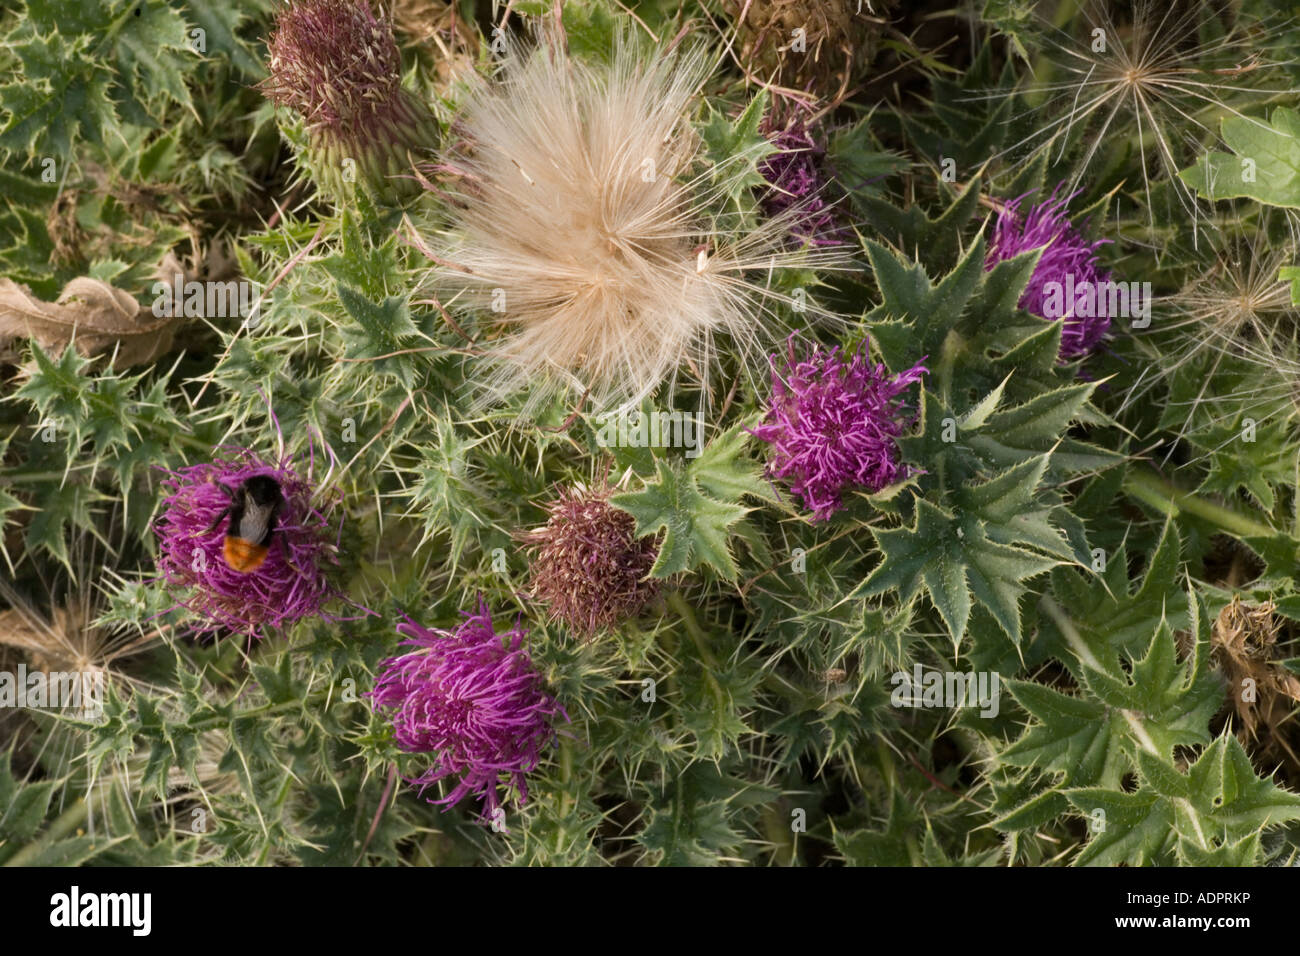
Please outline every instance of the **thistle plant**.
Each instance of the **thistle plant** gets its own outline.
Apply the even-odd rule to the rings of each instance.
[[[952,18],[922,5],[702,0],[396,4],[324,0],[248,6],[26,0],[0,19],[0,785],[0,864],[150,866],[183,883],[187,866],[802,866],[1281,866],[1300,862],[1300,607],[1297,502],[1300,105],[1291,31],[1263,3],[1059,4],[967,3]],[[18,677],[104,676],[103,704],[92,715],[18,696]],[[1100,283],[1142,293],[1086,310],[1078,294]],[[158,277],[201,309],[156,315]]]

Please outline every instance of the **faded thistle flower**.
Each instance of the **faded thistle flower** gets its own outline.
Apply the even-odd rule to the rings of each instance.
[[[569,720],[560,703],[548,694],[523,645],[526,631],[517,624],[502,636],[495,633],[487,603],[480,597],[476,610],[454,631],[425,629],[408,618],[396,628],[412,651],[383,661],[371,695],[375,708],[391,720],[397,745],[407,752],[436,754],[435,762],[420,776],[407,781],[424,789],[449,776],[457,779],[448,795],[430,802],[448,809],[468,795],[481,798],[485,817],[499,807],[498,788],[503,773],[523,804],[527,798],[526,775],[537,767],[542,748],[554,739],[553,723],[557,715]]]
[[[634,517],[608,503],[611,490],[603,484],[596,488],[573,487],[560,489],[557,497],[549,506],[547,523],[523,536],[531,551],[532,593],[547,605],[551,616],[585,639],[636,615],[658,593],[660,581],[647,578],[658,551],[654,537],[636,538]]]
[[[400,57],[389,19],[382,13],[376,18],[367,0],[294,0],[277,17],[275,29],[268,42],[270,74],[260,88],[277,105],[291,108],[301,117],[307,133],[307,163],[313,174],[335,199],[347,197],[352,179],[380,198],[407,198],[420,192],[418,182],[410,175],[412,158],[435,143],[439,127],[427,105],[401,86]]]
[[[893,376],[884,365],[870,363],[865,344],[851,357],[837,347],[826,350],[815,346],[806,358],[796,358],[793,337],[787,344],[786,368],[779,370],[772,355],[772,394],[764,421],[750,431],[772,445],[769,472],[773,477],[791,479],[791,490],[813,514],[812,521],[825,521],[843,507],[842,494],[857,487],[874,493],[906,476],[896,441],[911,420],[900,397],[910,384],[920,381],[927,369],[920,364]]]
[[[1109,280],[1109,274],[1102,271],[1095,251],[1110,240],[1089,241],[1071,223],[1066,212],[1069,202],[1077,193],[1058,199],[1062,183],[1058,185],[1050,198],[1021,212],[1020,205],[1028,193],[1006,204],[999,213],[985,262],[985,268],[990,270],[999,262],[1034,249],[1043,248],[1042,253],[1028,284],[1018,303],[1019,307],[1049,321],[1063,320],[1059,360],[1065,362],[1085,356],[1095,349],[1109,329],[1110,320],[1099,283]]]
[[[825,168],[825,148],[819,143],[806,123],[796,115],[782,129],[768,132],[768,138],[777,151],[759,163],[759,172],[771,187],[762,198],[763,212],[772,217],[787,216],[790,234],[815,245],[836,245],[843,241],[842,229],[834,209],[826,200],[828,179]]]
[[[732,20],[736,36],[737,57],[748,78],[780,88],[810,91],[823,101],[843,98],[855,78],[860,77],[874,58],[891,9],[897,5],[896,0],[723,0],[723,10]]]
[[[323,567],[338,560],[334,537],[325,515],[311,504],[312,486],[285,463],[267,464],[249,450],[233,448],[223,457],[168,473],[162,484],[165,495],[155,529],[159,544],[158,566],[166,585],[186,592],[178,603],[202,619],[200,631],[224,627],[253,635],[319,613],[325,602],[337,594],[328,582]],[[229,542],[232,505],[244,500],[243,489],[251,478],[256,488],[278,486],[280,498],[263,555],[257,542]]]
[[[447,296],[481,317],[487,374],[477,381],[482,404],[528,388],[533,407],[567,389],[599,406],[610,400],[632,405],[690,365],[707,381],[716,360],[715,337],[723,333],[740,352],[755,350],[782,320],[778,304],[793,301],[771,283],[773,271],[789,268],[848,268],[848,254],[829,249],[788,249],[786,221],[768,219],[751,229],[721,198],[744,186],[755,156],[743,150],[730,157],[708,157],[691,120],[710,63],[703,51],[642,51],[631,36],[620,37],[608,61],[566,57],[558,40],[544,32],[537,50],[509,49],[498,78],[478,84],[467,97],[457,122],[458,142],[441,160],[456,193],[448,231],[431,236],[434,279]]]

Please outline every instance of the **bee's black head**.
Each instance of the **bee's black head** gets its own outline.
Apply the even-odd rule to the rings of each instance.
[[[272,506],[282,501],[283,497],[279,483],[274,479],[268,476],[252,476],[243,482],[242,487],[249,500],[256,504],[264,506]]]

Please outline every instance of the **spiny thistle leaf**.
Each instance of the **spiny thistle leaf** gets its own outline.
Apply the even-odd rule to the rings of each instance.
[[[1143,751],[1137,755],[1143,786],[1135,794],[1099,788],[1081,788],[1067,793],[1072,805],[1086,815],[1104,811],[1105,828],[1094,834],[1077,858],[1076,865],[1166,864],[1173,862],[1175,847],[1185,843],[1202,857],[1248,838],[1252,833],[1300,818],[1300,795],[1280,789],[1268,779],[1259,777],[1237,738],[1227,735],[1217,738],[1183,774],[1167,762]]]
[[[944,620],[955,645],[965,636],[973,597],[989,610],[1008,636],[1018,644],[1021,639],[1019,601],[1026,590],[1023,582],[1056,566],[1059,561],[989,539],[980,520],[959,517],[921,499],[917,504],[915,527],[873,531],[883,555],[881,563],[855,592],[853,596],[872,596],[896,589],[902,601],[910,601],[923,586]]]
[[[714,440],[685,468],[656,460],[656,481],[648,483],[644,490],[612,496],[611,503],[634,516],[638,538],[663,530],[665,536],[650,574],[660,579],[707,565],[728,580],[734,579],[738,569],[728,544],[729,530],[751,510],[734,503],[745,494],[760,494],[763,488],[753,461],[740,456],[747,437],[738,424]]]

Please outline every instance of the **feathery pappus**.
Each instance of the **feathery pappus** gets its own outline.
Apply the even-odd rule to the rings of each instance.
[[[847,247],[792,247],[787,219],[748,217],[727,209],[726,199],[771,145],[741,151],[719,169],[704,161],[704,143],[691,124],[691,114],[712,61],[702,50],[646,52],[629,33],[621,34],[609,60],[584,61],[563,54],[555,37],[545,32],[531,51],[511,42],[496,78],[479,82],[466,96],[441,168],[457,172],[449,224],[430,241],[437,253],[433,281],[448,302],[480,315],[489,374],[480,384],[482,405],[532,386],[531,406],[568,387],[596,403],[634,404],[687,366],[698,371],[707,390],[716,336],[726,335],[746,366],[784,326],[780,307],[794,304],[791,296],[773,286],[773,274],[785,268],[847,269]],[[800,319],[828,317],[809,301]]]

